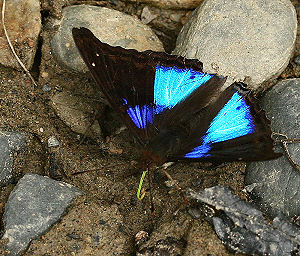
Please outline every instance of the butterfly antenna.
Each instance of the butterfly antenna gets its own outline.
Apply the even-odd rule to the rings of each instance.
[[[293,139],[288,138],[288,136],[284,134],[272,132],[272,137],[274,137],[274,135],[283,137],[285,139],[280,139],[276,138],[274,139],[276,143],[281,143],[289,161],[294,168],[300,172],[300,166],[294,161],[289,152],[287,145],[293,143],[298,143],[300,142],[300,138],[291,138]]]
[[[143,187],[143,182],[148,171],[148,167],[145,172],[144,170],[140,179],[139,186],[137,192],[137,196],[138,200],[142,200],[144,197],[146,193],[145,189]]]
[[[76,172],[71,174],[73,176],[75,176],[90,172],[99,171],[108,170],[108,169],[124,165],[126,164],[115,164],[113,165],[104,166],[104,168],[100,168],[85,170]]]

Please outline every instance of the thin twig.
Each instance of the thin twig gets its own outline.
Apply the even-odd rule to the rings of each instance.
[[[284,150],[286,154],[289,161],[294,168],[300,172],[300,167],[293,159],[290,154],[288,149],[287,144],[300,142],[300,138],[291,138],[293,139],[288,138],[288,136],[284,134],[272,132],[274,133],[271,135],[275,135],[284,137],[284,139],[275,139],[275,143],[276,142],[282,143],[283,147]]]
[[[3,0],[2,11],[2,23],[5,34],[7,40],[11,50],[13,54],[17,60],[20,65],[24,70],[31,80],[34,85],[34,86],[38,87],[38,86],[34,79],[31,75],[30,73],[20,59],[16,53],[8,35],[8,33],[6,29],[5,22],[5,6],[6,2],[7,1]]]
[[[287,143],[285,142],[282,143],[282,144],[287,156],[289,161],[295,169],[299,171],[300,173],[300,167],[292,158],[287,147]]]

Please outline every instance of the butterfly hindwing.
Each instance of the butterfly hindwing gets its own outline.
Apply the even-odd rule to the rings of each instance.
[[[193,160],[212,161],[217,161],[221,162],[230,161],[237,161],[241,160],[245,161],[266,160],[281,156],[273,151],[273,142],[271,138],[271,132],[268,121],[263,110],[259,106],[256,100],[250,91],[245,88],[244,84],[240,83],[235,83],[225,90],[214,104],[208,106],[206,110],[202,112],[195,124],[191,129],[189,138],[187,143],[182,143],[181,156],[177,155],[177,158],[181,158]]]

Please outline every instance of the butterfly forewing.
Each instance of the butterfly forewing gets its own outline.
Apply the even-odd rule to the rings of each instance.
[[[216,94],[219,88],[223,85],[224,79],[213,75],[202,73],[202,63],[197,60],[188,60],[177,56],[149,51],[141,52],[134,50],[126,50],[120,47],[113,47],[101,42],[88,30],[84,28],[79,29],[73,28],[73,34],[74,40],[81,55],[87,65],[100,89],[107,98],[111,105],[124,121],[141,143],[146,144],[162,129],[166,128],[169,124],[166,117],[165,122],[159,122],[157,116],[177,106],[192,94],[197,89],[203,87],[201,95],[203,95],[197,104],[185,104],[191,106],[190,112],[197,111],[207,105],[212,94]],[[181,107],[178,111],[174,111],[179,119]],[[208,83],[211,79],[215,83]],[[201,86],[207,84],[209,86]]]

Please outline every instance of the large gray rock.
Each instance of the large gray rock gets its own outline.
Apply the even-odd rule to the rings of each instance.
[[[285,154],[280,158],[272,161],[254,162],[247,165],[245,181],[248,188],[259,206],[273,216],[275,216],[282,212],[288,216],[300,215],[300,174],[299,170],[295,169],[288,160]],[[267,117],[271,120],[271,125],[273,132],[284,134],[291,138],[300,138],[300,79],[291,79],[278,82],[262,99],[262,107],[265,109]],[[300,148],[299,143],[295,143],[288,146],[289,152],[293,160],[300,166]]]
[[[141,51],[149,50],[163,51],[163,47],[162,44],[154,33],[150,28],[134,17],[128,15],[115,10],[106,8],[86,5],[80,5],[78,6],[71,6],[63,9],[63,18],[56,23],[59,27],[51,42],[51,48],[55,58],[59,63],[68,68],[75,71],[83,72],[87,71],[87,68],[79,54],[79,53],[74,43],[71,31],[73,27],[84,27],[90,29],[100,40],[111,45],[134,49]]]
[[[59,220],[73,199],[77,196],[81,194],[80,190],[68,184],[56,181],[49,178],[33,174],[27,174],[20,180],[10,195],[8,201],[5,206],[5,210],[3,218],[4,226],[4,234],[3,239],[8,239],[8,243],[5,248],[10,251],[10,255],[20,255],[28,246],[31,241],[49,229],[52,224]]]
[[[297,29],[297,21],[295,9],[289,0],[237,0],[233,1],[219,0],[205,0],[201,6],[193,12],[188,21],[180,33],[177,40],[177,46],[173,53],[190,58],[196,58],[202,61],[204,65],[204,70],[211,73],[216,73],[231,77],[230,82],[234,80],[242,81],[246,78],[250,79],[249,84],[256,89],[263,82],[281,73],[288,64],[294,48]]]
[[[6,186],[12,182],[13,180],[13,170],[14,152],[19,151],[25,148],[26,140],[25,141],[25,136],[16,132],[8,132],[0,131],[0,186]]]

